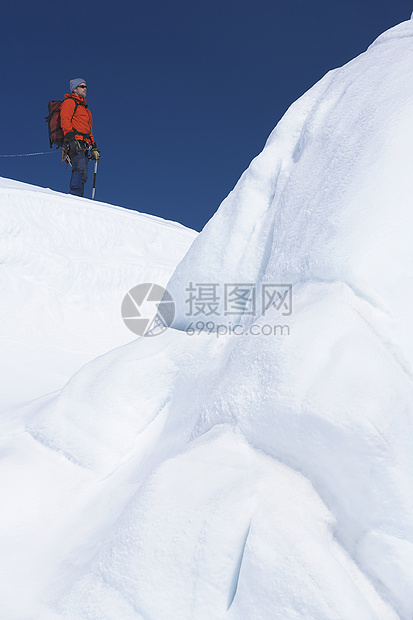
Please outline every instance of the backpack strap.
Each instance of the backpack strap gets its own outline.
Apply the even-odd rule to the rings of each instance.
[[[80,104],[74,97],[67,97],[67,99],[70,99],[74,101],[75,105],[71,120],[73,120],[73,118],[76,112],[77,108]]]

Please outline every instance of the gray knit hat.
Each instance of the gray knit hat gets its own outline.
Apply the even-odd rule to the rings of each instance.
[[[85,82],[87,81],[81,78],[78,78],[70,80],[70,92],[73,92],[77,87],[78,86],[83,83],[87,83]]]

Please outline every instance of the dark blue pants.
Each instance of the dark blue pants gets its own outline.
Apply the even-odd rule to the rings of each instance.
[[[84,193],[84,186],[87,180],[88,176],[88,153],[84,151],[79,151],[76,153],[71,153],[70,158],[72,166],[72,171],[70,183],[70,194],[76,195],[82,197]]]

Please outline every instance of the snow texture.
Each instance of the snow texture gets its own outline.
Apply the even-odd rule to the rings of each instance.
[[[364,54],[328,74],[289,109],[229,196],[200,235],[173,223],[6,180],[1,180],[2,390],[0,553],[2,560],[0,617],[14,620],[409,620],[413,617],[413,327],[410,319],[413,309],[413,149],[413,24],[410,19],[380,36]],[[177,306],[174,326],[158,336],[133,339],[122,323],[119,309],[123,295],[133,286],[145,281],[166,285]],[[247,304],[234,315],[200,302],[192,316],[188,309],[189,291],[214,286],[217,292],[239,284],[257,293],[254,313]],[[266,302],[265,287],[291,291],[290,304]]]

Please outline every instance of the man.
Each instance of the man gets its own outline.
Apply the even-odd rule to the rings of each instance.
[[[64,148],[69,157],[72,167],[72,171],[70,183],[70,193],[79,196],[83,196],[84,192],[84,186],[87,180],[89,151],[91,159],[99,160],[100,154],[96,146],[92,131],[92,115],[87,105],[86,98],[87,85],[84,79],[78,78],[70,81],[70,94],[66,94],[60,110],[61,125],[64,135]]]

